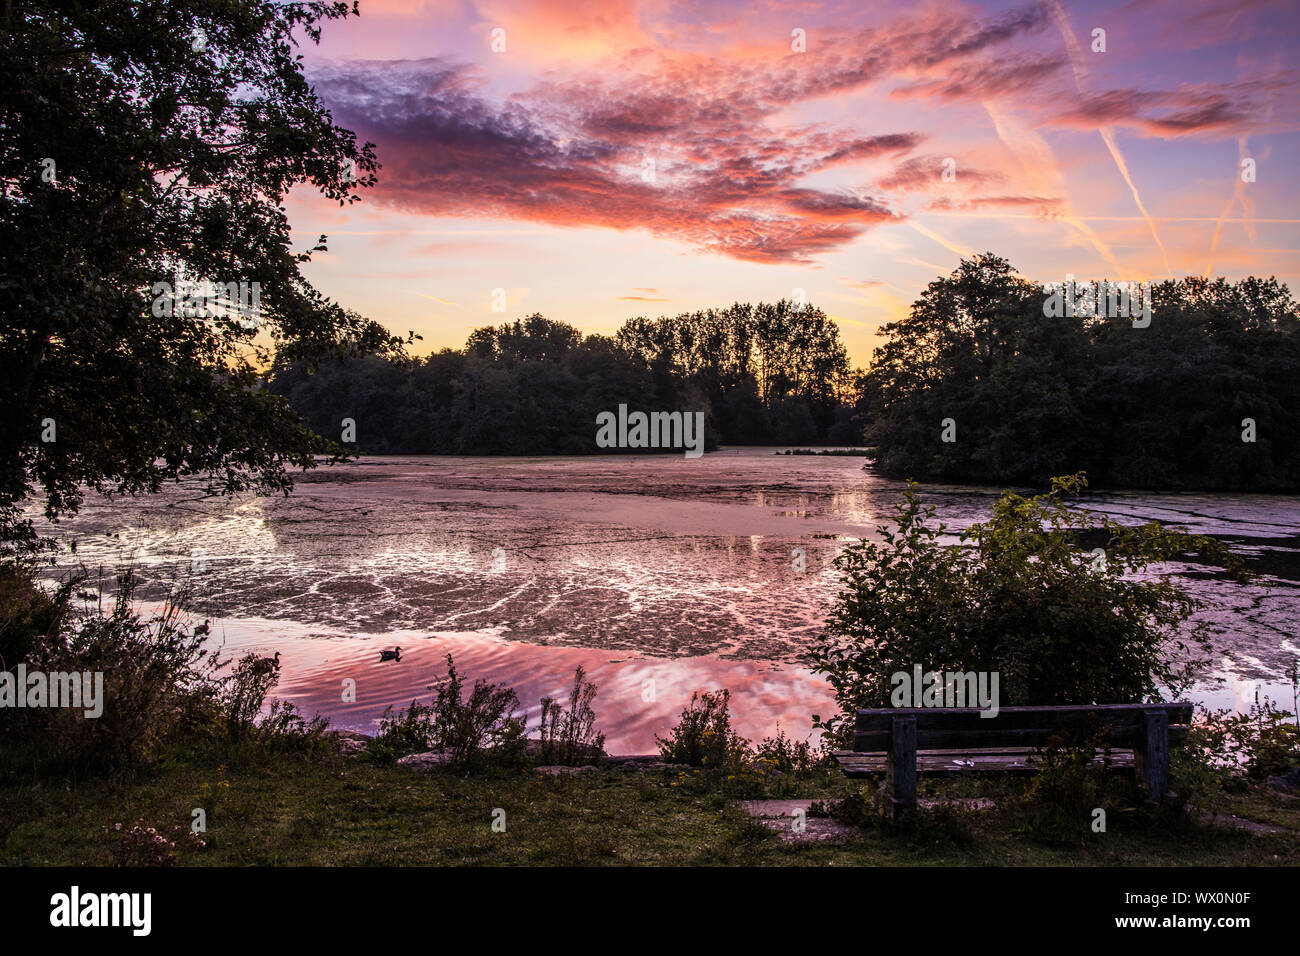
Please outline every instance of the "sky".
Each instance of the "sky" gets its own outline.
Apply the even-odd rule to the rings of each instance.
[[[883,324],[902,317],[929,282],[954,270],[962,255],[994,251],[1030,279],[1144,281],[1191,275],[1274,275],[1296,290],[1300,271],[1299,2],[1152,0],[1124,3],[1065,3],[693,2],[654,0],[360,0],[360,16],[327,23],[321,45],[303,44],[306,74],[337,122],[377,145],[379,183],[346,208],[300,186],[287,201],[296,246],[306,251],[323,232],[330,243],[303,271],[323,293],[399,333],[418,332],[417,353],[462,345],[471,330],[539,313],[591,333],[612,333],[631,316],[656,317],[745,302],[803,299],[835,318],[854,364],[867,366]]]

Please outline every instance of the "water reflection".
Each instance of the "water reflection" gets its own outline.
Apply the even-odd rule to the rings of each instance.
[[[837,583],[832,560],[847,541],[871,535],[900,499],[902,484],[871,477],[855,457],[777,456],[765,448],[688,459],[672,456],[614,456],[572,459],[377,458],[313,474],[288,498],[205,499],[193,485],[179,485],[154,498],[109,502],[89,496],[81,517],[51,530],[77,542],[79,559],[110,570],[131,562],[145,583],[140,596],[157,599],[171,585],[190,584],[194,612],[216,619],[231,645],[284,654],[283,693],[347,726],[367,727],[388,703],[406,703],[442,672],[442,654],[451,649],[467,675],[507,682],[535,709],[541,694],[560,694],[580,661],[600,686],[597,710],[615,748],[647,752],[695,690],[730,687],[743,734],[770,735],[777,722],[802,737],[810,714],[828,709],[827,687],[797,666],[796,657],[820,628]],[[1223,706],[1252,701],[1256,684],[1290,704],[1280,673],[1299,652],[1300,591],[1285,575],[1246,590],[1187,566],[1169,565],[1156,572],[1175,575],[1213,605],[1200,617],[1213,631],[1223,686],[1199,688],[1200,699]],[[1295,497],[1113,494],[1091,503],[1122,521],[1158,520],[1228,537],[1245,551],[1295,560],[1300,503]],[[985,517],[999,489],[941,486],[922,489],[952,529]],[[403,646],[401,665],[378,666],[378,646]],[[342,677],[354,676],[362,693],[354,706],[341,702]],[[644,680],[656,681],[654,701],[642,700]],[[804,571],[791,558],[797,548],[804,552]]]

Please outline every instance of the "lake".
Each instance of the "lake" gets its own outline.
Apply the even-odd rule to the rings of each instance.
[[[780,456],[771,448],[729,448],[694,459],[671,455],[522,458],[372,457],[305,475],[290,497],[204,498],[197,483],[184,482],[155,497],[110,501],[89,495],[80,516],[46,529],[77,544],[77,560],[108,574],[129,564],[143,581],[140,598],[157,602],[169,587],[190,584],[192,614],[212,621],[214,638],[230,653],[282,652],[280,696],[329,717],[334,727],[370,730],[385,707],[428,698],[451,653],[462,676],[508,683],[516,689],[535,727],[541,695],[563,697],[580,663],[599,687],[594,707],[611,753],[650,753],[695,690],[729,688],[738,731],[756,740],[781,728],[799,740],[809,734],[809,715],[833,709],[827,686],[798,664],[798,656],[820,627],[837,586],[832,559],[845,544],[888,522],[904,486],[864,471],[862,457]],[[1191,695],[1200,703],[1244,708],[1258,690],[1292,706],[1283,671],[1300,653],[1300,497],[1155,493],[1096,494],[1088,505],[1124,521],[1154,520],[1224,537],[1270,573],[1246,588],[1192,566],[1169,564],[1154,571],[1177,576],[1211,605],[1200,615],[1215,632],[1215,677]],[[987,516],[997,488],[926,484],[922,493],[956,529]],[[401,662],[379,662],[379,650],[400,645]],[[344,680],[356,681],[356,702],[343,702]]]

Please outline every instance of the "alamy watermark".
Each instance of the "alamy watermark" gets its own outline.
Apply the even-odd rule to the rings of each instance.
[[[1047,293],[1042,310],[1046,317],[1132,318],[1134,328],[1145,328],[1150,325],[1152,313],[1152,287],[1150,282],[1131,282],[1113,283],[1107,280],[1077,283],[1073,274],[1067,274],[1065,283],[1047,283],[1044,287]]]
[[[603,410],[596,417],[597,430],[596,445],[601,448],[684,448],[686,458],[698,458],[703,454],[704,438],[704,412],[627,412],[627,404],[619,404],[617,413]]]
[[[260,281],[235,281],[220,283],[201,281],[179,280],[174,284],[164,281],[154,283],[151,290],[153,295],[152,314],[156,317],[212,318],[220,315],[237,316],[240,325],[248,329],[256,329],[260,323]]]
[[[51,898],[50,925],[57,928],[98,927],[129,927],[135,937],[148,936],[151,931],[151,892],[116,893],[81,892],[79,886],[73,885],[68,893],[56,893]]]
[[[40,671],[28,672],[25,663],[18,663],[15,673],[0,670],[0,708],[82,708],[85,717],[93,719],[103,715],[103,672],[54,672],[48,675]]]
[[[923,671],[922,665],[915,664],[912,673],[901,671],[891,674],[891,705],[896,707],[935,708],[980,707],[982,719],[996,717],[999,711],[999,672],[961,672]]]

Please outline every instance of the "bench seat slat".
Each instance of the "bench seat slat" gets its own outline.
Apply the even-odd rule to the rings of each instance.
[[[933,775],[952,773],[1011,772],[1033,773],[1037,770],[1036,756],[1032,750],[1018,749],[993,749],[985,751],[917,751],[917,770],[918,774]],[[866,754],[847,751],[833,754],[847,777],[879,776],[885,774],[887,767],[887,754]],[[1112,749],[1110,753],[1110,766],[1120,769],[1133,768],[1135,761],[1134,751]],[[1101,764],[1104,760],[1104,752],[1099,750],[1094,762]],[[969,760],[973,766],[957,762]]]
[[[1123,732],[1135,731],[1141,724],[1141,715],[1144,710],[1165,709],[1170,724],[1185,724],[1191,721],[1193,708],[1190,703],[1167,704],[1082,705],[1054,707],[1002,707],[994,717],[983,717],[979,708],[896,708],[862,709],[858,711],[855,726],[857,732],[888,731],[895,717],[916,716],[918,730],[959,730],[986,731],[996,727],[1007,730],[1044,730],[1062,728],[1077,728],[1105,724]]]
[[[1056,731],[1052,729],[1023,730],[1002,728],[994,721],[987,721],[983,730],[949,729],[917,730],[917,745],[919,749],[936,750],[960,750],[1005,747],[1030,747],[1046,745]],[[889,731],[880,732],[854,733],[853,751],[875,753],[888,751],[890,742]],[[1134,726],[1122,729],[1111,728],[1104,736],[1104,742],[1114,747],[1131,747],[1139,729]],[[1182,743],[1186,738],[1189,728],[1180,724],[1169,727],[1171,743]]]

